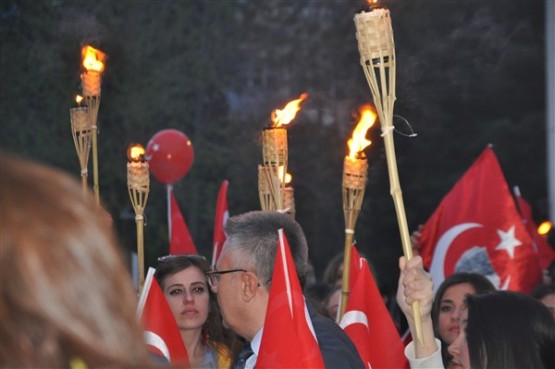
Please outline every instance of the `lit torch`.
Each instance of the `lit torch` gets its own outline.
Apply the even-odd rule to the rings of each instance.
[[[396,61],[394,40],[389,9],[378,7],[375,1],[370,1],[371,10],[361,12],[355,15],[354,20],[356,27],[356,35],[360,57],[360,62],[370,88],[379,118],[385,147],[390,184],[390,191],[393,199],[398,221],[404,255],[408,261],[413,256],[400,183],[398,174],[393,137],[393,110],[396,97],[395,93],[396,71]],[[412,306],[415,319],[416,331],[418,340],[423,343],[419,304],[416,300]]]
[[[271,117],[273,126],[265,128],[262,132],[263,164],[259,166],[259,193],[262,210],[271,210],[284,211],[285,176],[287,172],[288,158],[287,132],[285,126],[293,120],[300,109],[300,104],[308,98],[308,93],[302,93],[299,98],[289,102],[283,109],[277,109],[273,111]]]
[[[285,213],[289,215],[295,220],[296,209],[295,208],[294,189],[292,185],[292,181],[293,177],[290,173],[286,173],[285,178],[284,195],[283,200]]]
[[[81,51],[82,55],[82,64],[85,70],[81,75],[82,85],[82,92],[89,111],[92,127],[93,175],[95,202],[97,206],[100,206],[99,184],[98,175],[97,129],[97,120],[101,94],[101,75],[105,68],[106,54],[88,45],[83,47]]]
[[[75,146],[80,166],[83,195],[86,198],[88,186],[87,184],[88,174],[88,162],[91,144],[91,128],[92,124],[90,118],[89,112],[87,107],[81,107],[80,103],[83,99],[81,95],[76,95],[76,101],[79,106],[70,108],[70,119],[73,139]]]
[[[367,179],[367,174],[368,164],[366,156],[363,150],[372,143],[365,137],[368,130],[374,123],[376,119],[376,115],[369,105],[365,105],[360,108],[360,118],[353,132],[352,136],[348,141],[349,153],[344,160],[343,178],[342,183],[343,204],[345,223],[345,236],[343,269],[342,284],[342,293],[340,319],[344,314],[349,294],[349,274],[351,254],[351,248],[353,243],[355,226],[360,212],[364,196]]]
[[[150,181],[149,178],[149,165],[145,158],[145,150],[141,145],[135,144],[129,147],[127,153],[128,158],[127,171],[127,179],[129,195],[136,215],[135,219],[136,223],[137,237],[138,268],[139,272],[139,292],[141,291],[144,283],[144,236],[143,232],[144,224],[144,211],[148,198]]]

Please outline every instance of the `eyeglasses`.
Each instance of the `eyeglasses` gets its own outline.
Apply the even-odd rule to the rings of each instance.
[[[215,287],[219,284],[220,276],[224,274],[232,273],[237,272],[247,272],[247,270],[243,269],[232,269],[228,270],[218,271],[213,271],[206,273],[206,275],[208,282],[211,287]]]
[[[183,259],[189,259],[187,260],[193,259],[206,261],[207,260],[204,256],[200,255],[192,254],[188,254],[186,255],[170,255],[162,256],[157,259],[159,264],[162,264],[170,262],[174,260]]]

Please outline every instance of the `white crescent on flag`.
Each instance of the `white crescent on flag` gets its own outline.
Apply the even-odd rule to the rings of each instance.
[[[352,310],[347,312],[346,312],[341,320],[340,325],[341,328],[344,329],[348,326],[354,324],[363,324],[368,330],[369,328],[368,319],[366,314],[365,313],[361,311]]]
[[[170,354],[169,349],[163,339],[158,335],[150,331],[144,331],[143,333],[143,337],[146,344],[154,347],[159,350],[168,361],[171,362]]]
[[[445,278],[445,274],[444,265],[446,256],[451,245],[455,238],[467,230],[478,227],[482,227],[482,225],[477,223],[464,223],[455,226],[446,231],[439,239],[436,245],[430,269],[434,285],[434,289],[436,290]]]

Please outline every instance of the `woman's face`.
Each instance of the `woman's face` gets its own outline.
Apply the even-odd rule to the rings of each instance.
[[[176,320],[178,326],[180,330],[195,329],[201,329],[207,319],[209,311],[209,297],[207,281],[205,276],[196,266],[191,266],[187,268],[167,277],[164,281],[163,286],[163,292]]]
[[[468,345],[466,337],[466,331],[468,316],[468,311],[466,308],[461,315],[460,333],[458,336],[448,348],[448,352],[452,355],[453,358],[449,365],[449,369],[470,369],[470,363]]]
[[[467,283],[460,283],[447,288],[441,299],[439,308],[438,321],[438,326],[440,338],[449,346],[458,337],[460,330],[459,322],[462,312],[466,310],[465,300],[466,296],[475,294],[475,290],[471,284]]]

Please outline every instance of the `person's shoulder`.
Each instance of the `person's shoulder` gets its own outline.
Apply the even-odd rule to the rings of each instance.
[[[309,309],[310,316],[323,359],[327,368],[342,368],[346,369],[357,368],[365,368],[356,348],[346,333],[331,319],[316,312]]]

